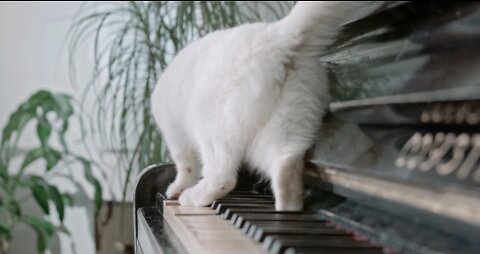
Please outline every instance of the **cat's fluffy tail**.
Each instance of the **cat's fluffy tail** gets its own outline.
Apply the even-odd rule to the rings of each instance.
[[[299,53],[306,54],[314,56],[320,54],[322,49],[333,41],[339,30],[339,26],[357,9],[365,5],[368,2],[344,2],[340,1],[336,2],[305,2],[299,1],[288,15],[283,19],[278,22],[280,33],[286,42],[291,43],[290,47]]]

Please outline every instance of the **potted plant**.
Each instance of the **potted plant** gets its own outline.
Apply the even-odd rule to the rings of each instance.
[[[92,162],[69,149],[66,136],[71,118],[75,115],[71,97],[64,94],[57,94],[42,90],[37,92],[19,106],[17,110],[11,114],[8,121],[2,130],[0,148],[0,254],[8,253],[13,230],[20,224],[25,224],[34,229],[37,235],[37,249],[41,254],[45,251],[51,238],[58,232],[69,234],[67,229],[63,225],[66,207],[73,205],[71,193],[62,191],[49,180],[53,177],[62,177],[74,182],[77,181],[66,173],[73,164],[79,164],[83,169],[85,178],[93,187],[95,191],[95,203],[98,211],[101,201],[102,189],[98,180],[92,171]],[[19,147],[19,141],[33,124],[39,146],[23,149]],[[31,199],[40,207],[43,214],[35,214],[22,208],[22,204]],[[39,161],[43,161],[44,168],[39,168]],[[56,225],[52,219],[56,218],[61,223]],[[50,209],[52,203],[55,208],[55,212]]]

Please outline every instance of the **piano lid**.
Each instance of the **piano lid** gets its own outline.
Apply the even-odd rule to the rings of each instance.
[[[332,111],[368,103],[377,103],[393,102],[400,103],[480,99],[480,76],[477,71],[480,67],[480,2],[425,2],[421,1],[396,4],[368,16],[348,23],[344,26],[344,31],[321,59],[330,70],[331,90],[333,96]]]

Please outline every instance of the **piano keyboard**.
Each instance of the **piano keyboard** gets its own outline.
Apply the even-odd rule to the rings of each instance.
[[[350,232],[346,232],[325,220],[320,219],[315,215],[302,212],[281,212],[275,211],[273,197],[253,193],[235,192],[222,199],[217,200],[209,207],[183,207],[175,200],[165,200],[163,210],[165,219],[189,253],[262,253],[287,254],[302,253],[306,254],[315,253],[321,253],[354,254],[358,253],[367,254],[385,253],[386,249],[369,241],[365,238]]]

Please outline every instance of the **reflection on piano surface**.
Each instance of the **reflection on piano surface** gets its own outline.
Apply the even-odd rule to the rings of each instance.
[[[185,210],[183,215],[170,212],[179,207],[170,201],[164,208],[161,194],[176,175],[173,165],[154,166],[145,170],[137,185],[135,200],[135,212],[137,253],[199,253],[204,246],[207,253],[251,253],[252,249],[275,253],[480,253],[480,2],[398,2],[389,4],[376,3],[359,11],[355,19],[344,25],[344,31],[320,60],[329,67],[333,98],[316,146],[312,148],[306,159],[305,184],[305,213],[278,213],[272,210],[272,197],[266,185],[247,173],[243,174],[234,193],[202,210],[207,213],[201,216]],[[195,240],[193,232],[177,232],[193,226],[200,236],[202,230],[223,232],[217,228],[194,223],[195,219],[214,221],[226,234],[212,233],[209,244],[202,245],[202,240]],[[249,248],[231,240],[238,238],[244,241],[250,237]],[[190,236],[190,242],[197,242],[194,251],[185,240],[185,234]]]

